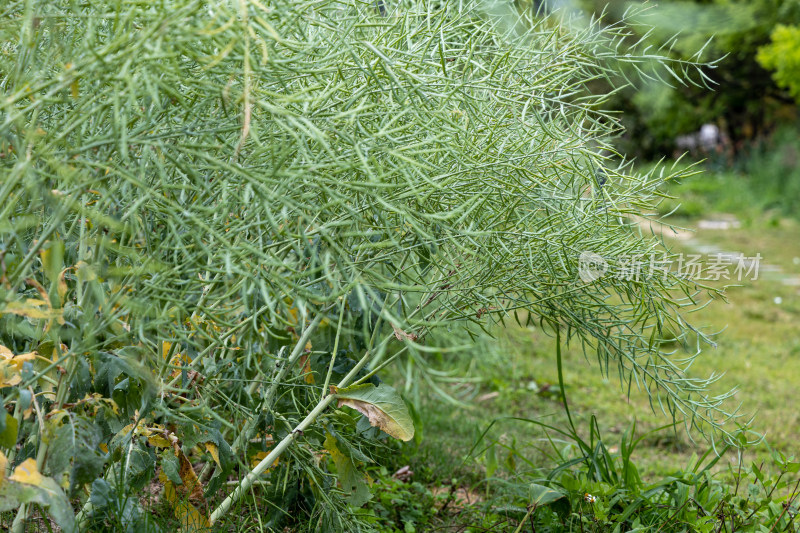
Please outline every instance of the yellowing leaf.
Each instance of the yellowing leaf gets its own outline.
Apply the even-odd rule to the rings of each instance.
[[[147,437],[148,443],[153,446],[159,448],[167,448],[171,446],[171,442],[163,436],[158,434],[153,434]]]
[[[40,319],[46,319],[50,318],[52,314],[49,309],[42,309],[43,306],[47,306],[47,302],[41,300],[28,298],[23,302],[18,301],[8,302],[4,310],[0,310],[0,314],[12,314],[29,318]]]
[[[33,361],[36,357],[36,353],[32,352],[16,355],[6,347],[0,344],[0,387],[11,386],[16,386],[22,381],[21,374],[24,363],[28,361]]]
[[[268,452],[260,451],[251,456],[250,462],[251,468],[255,468],[261,461],[267,457]],[[276,458],[272,465],[268,469],[264,471],[264,473],[269,472],[273,468],[277,466],[279,462],[279,458]]]
[[[195,504],[200,504],[204,509],[207,505],[203,495],[202,486],[191,464],[176,440],[172,445],[172,452],[179,463],[179,476],[182,484],[176,487],[162,468],[159,474],[159,479],[164,487],[164,497],[171,505],[176,518],[181,522],[181,530],[194,532],[208,530],[211,526],[205,515],[198,510]]]
[[[216,444],[211,442],[204,443],[205,448],[209,453],[212,457],[217,465],[221,468],[221,465],[219,456],[219,452],[218,448]]]
[[[136,434],[146,437],[149,444],[159,448],[168,448],[173,446],[177,440],[175,436],[171,434],[160,424],[155,424],[149,427],[143,426],[137,427]]]
[[[405,441],[412,439],[414,434],[414,427],[412,419],[405,404],[402,399],[392,387],[382,383],[378,388],[371,384],[364,384],[342,389],[334,389],[338,402],[338,407],[347,406],[357,410],[367,417],[371,425],[379,428],[386,433],[395,438]]]
[[[8,460],[4,453],[0,450],[0,486],[2,486],[4,481],[6,472],[8,465]]]
[[[95,280],[97,276],[96,275],[91,266],[89,266],[85,261],[80,261],[74,265],[75,267],[79,283],[82,283]]]
[[[60,273],[58,277],[57,290],[61,306],[65,305],[65,297],[68,291],[68,287],[65,278],[65,273],[71,268],[64,268]]]
[[[118,433],[119,436],[124,436],[131,432],[134,428],[134,424],[129,424],[121,429]]]
[[[37,486],[41,486],[45,478],[39,472],[37,463],[35,459],[29,458],[16,467],[11,475],[8,479],[15,482]]]
[[[180,496],[176,490],[175,486],[166,476],[162,470],[159,475],[159,479],[162,483],[164,487],[164,497],[170,504],[176,517],[179,521],[181,525],[181,530],[187,532],[210,531],[211,525],[206,516],[202,513],[191,503],[187,499]]]

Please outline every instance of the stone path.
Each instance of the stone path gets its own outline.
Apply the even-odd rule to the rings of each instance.
[[[715,245],[702,242],[702,234],[706,231],[728,231],[740,228],[741,224],[736,218],[730,215],[725,215],[715,219],[704,219],[697,222],[696,231],[680,231],[676,233],[667,229],[662,232],[665,238],[679,240],[694,252],[707,257],[720,255],[731,260],[732,264],[737,264],[739,260],[744,254],[740,252],[727,251]],[[780,266],[767,263],[762,259],[759,265],[759,278],[779,282],[787,286],[798,287],[798,294],[800,294],[800,275],[793,273],[787,273]],[[794,257],[793,263],[800,266],[800,257]]]

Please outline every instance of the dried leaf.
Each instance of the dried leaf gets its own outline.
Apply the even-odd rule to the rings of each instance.
[[[367,417],[371,425],[379,428],[391,436],[404,441],[412,440],[414,433],[414,427],[412,419],[404,402],[397,392],[391,387],[383,383],[377,387],[371,384],[365,384],[342,389],[334,389],[338,400],[338,406],[348,406],[357,410]]]
[[[203,508],[207,507],[203,493],[202,486],[190,462],[181,449],[177,442],[173,442],[172,452],[180,464],[178,474],[183,484],[177,486],[168,477],[163,468],[159,474],[159,479],[164,487],[164,497],[171,504],[174,513],[180,522],[183,531],[203,531],[211,528],[207,518],[194,504],[198,504]]]
[[[413,333],[408,333],[393,324],[392,323],[392,327],[394,331],[395,336],[398,340],[403,341],[407,340],[414,341],[418,339],[417,335]]]
[[[309,384],[315,384],[315,380],[312,369],[310,365],[310,357],[306,354],[301,356],[299,361],[302,368],[302,372],[304,375],[304,381]]]
[[[45,288],[36,280],[32,278],[28,278],[24,280],[28,285],[35,288],[44,302],[46,302],[49,300],[49,296]]]

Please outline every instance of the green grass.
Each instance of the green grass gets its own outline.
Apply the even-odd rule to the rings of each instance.
[[[659,214],[664,215],[671,214],[671,218],[695,218],[714,213],[736,213],[746,224],[762,215],[765,205],[765,201],[752,194],[753,183],[746,176],[733,172],[705,172],[672,183],[668,190],[670,196],[659,207]]]

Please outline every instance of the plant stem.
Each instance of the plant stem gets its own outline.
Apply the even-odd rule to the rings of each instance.
[[[327,393],[334,366],[336,360],[339,342],[341,336],[341,332],[344,315],[346,299],[342,296],[342,301],[336,335],[327,374],[322,389],[320,399],[323,399]]]
[[[243,494],[247,492],[260,475],[271,466],[274,462],[310,424],[314,422],[319,415],[335,400],[335,395],[327,395],[306,417],[306,418],[295,427],[292,432],[279,442],[277,446],[241,481],[239,485],[214,511],[209,518],[209,522],[213,525],[217,520],[227,512],[230,508]]]
[[[242,495],[247,492],[260,475],[271,466],[274,462],[294,441],[307,428],[314,422],[321,413],[325,411],[336,398],[336,395],[329,394],[323,398],[311,412],[282,440],[276,446],[272,451],[253,468],[234,491],[215,509],[209,517],[209,521],[212,525],[221,518]],[[340,382],[337,386],[341,388],[346,387],[366,364],[372,354],[368,350],[355,366]],[[380,346],[384,347],[388,343],[389,337]]]
[[[515,530],[514,533],[520,533],[525,523],[530,517],[533,512],[536,508],[536,504],[533,504],[528,506],[528,510],[526,515],[525,516],[520,522],[518,526]],[[533,527],[533,523],[531,522],[532,527]]]
[[[263,399],[262,404],[269,408],[278,387],[288,372],[296,363],[304,352],[305,346],[311,336],[317,329],[323,317],[320,312],[311,324],[308,325],[301,335],[290,355],[284,360],[280,360],[275,364],[280,366],[278,372],[272,381],[269,388],[266,392]],[[251,420],[248,421],[231,446],[233,453],[236,453],[242,443],[246,441],[250,432],[258,417],[254,416]],[[260,382],[256,381],[251,386],[248,392],[252,394]]]

